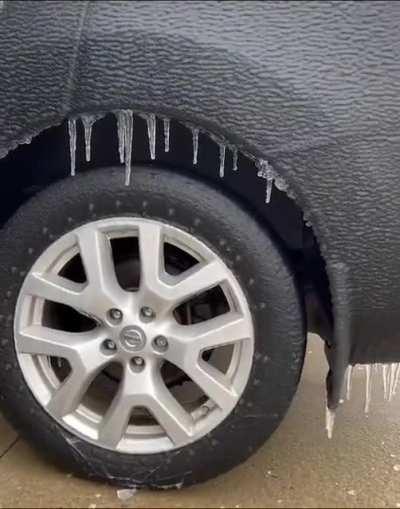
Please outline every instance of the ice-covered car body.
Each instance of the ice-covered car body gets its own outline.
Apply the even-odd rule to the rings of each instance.
[[[331,373],[328,382],[329,405],[336,407],[346,366],[356,363],[395,362],[400,361],[400,203],[399,82],[400,78],[399,41],[400,6],[394,2],[288,2],[12,2],[4,1],[0,13],[0,150],[2,177],[1,194],[7,217],[24,178],[24,170],[15,154],[21,144],[70,118],[129,109],[189,124],[223,141],[227,149],[234,147],[265,170],[262,175],[271,181],[278,177],[281,199],[293,202],[284,218],[271,200],[271,221],[288,246],[302,251],[310,237],[302,223],[303,213],[319,246],[328,282],[316,293],[327,318],[324,328]],[[67,129],[63,129],[66,158],[69,154]],[[259,185],[264,188],[266,181],[259,178]]]

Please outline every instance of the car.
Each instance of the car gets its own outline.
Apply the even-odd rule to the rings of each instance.
[[[400,244],[399,41],[400,6],[394,2],[175,2],[3,1],[0,8],[0,168],[2,179],[0,207],[0,399],[2,411],[20,434],[50,458],[79,475],[125,487],[174,488],[205,481],[246,460],[272,434],[285,416],[300,380],[308,332],[317,332],[324,342],[329,368],[327,376],[327,429],[330,436],[346,376],[355,364],[366,365],[368,408],[372,364],[383,364],[386,389],[393,395],[400,372]]]

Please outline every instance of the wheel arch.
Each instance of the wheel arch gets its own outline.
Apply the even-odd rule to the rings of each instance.
[[[135,164],[163,165],[207,181],[214,187],[231,196],[233,200],[247,210],[276,241],[291,266],[303,300],[309,328],[320,333],[327,342],[331,342],[333,321],[329,284],[325,265],[313,227],[307,220],[292,190],[273,187],[270,203],[265,203],[266,189],[266,180],[258,176],[259,168],[258,159],[247,152],[238,154],[238,171],[233,171],[233,151],[236,147],[226,138],[221,138],[197,124],[189,124],[170,118],[170,152],[165,154],[162,117],[157,117],[157,128],[156,161],[151,161],[146,121],[138,114],[134,114],[134,139],[133,146],[132,185],[134,185]],[[70,147],[68,135],[68,118],[60,124],[43,130],[28,144],[21,145],[0,162],[0,170],[10,175],[9,186],[5,189],[0,212],[2,223],[12,214],[19,204],[56,180],[70,178]],[[76,173],[83,172],[103,167],[119,165],[117,123],[115,113],[108,113],[93,125],[91,143],[91,162],[86,162],[83,124],[80,120],[85,114],[74,115],[77,121]],[[224,179],[219,176],[220,155],[218,143],[226,143],[225,170]],[[199,132],[198,163],[193,163],[193,125]],[[122,182],[124,178],[124,165],[120,165]]]

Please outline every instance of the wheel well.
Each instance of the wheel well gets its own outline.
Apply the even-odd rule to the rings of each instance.
[[[197,164],[193,164],[192,129],[178,121],[170,120],[170,152],[164,152],[164,139],[163,124],[160,119],[157,123],[156,165],[164,165],[182,172],[194,174],[229,194],[272,234],[290,261],[298,279],[300,289],[306,303],[308,328],[322,334],[329,342],[333,325],[329,284],[324,262],[311,226],[306,226],[301,209],[286,193],[274,187],[270,203],[265,203],[266,181],[257,176],[257,169],[252,159],[239,152],[238,161],[238,171],[233,171],[233,152],[226,148],[224,178],[219,177],[220,151],[218,143],[212,135],[201,129],[198,140],[199,146]],[[0,161],[0,169],[8,184],[0,189],[0,224],[4,224],[24,201],[51,183],[70,176],[70,158],[67,121],[60,125],[44,130],[28,144],[21,145]],[[119,164],[116,120],[114,114],[109,114],[94,124],[91,143],[91,162],[85,162],[84,133],[82,123],[77,121],[76,167],[78,172]],[[134,116],[133,150],[132,158],[135,163],[151,165],[146,122],[141,116]],[[125,173],[121,166],[121,180]]]

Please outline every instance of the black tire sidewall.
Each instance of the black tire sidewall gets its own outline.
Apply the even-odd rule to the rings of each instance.
[[[283,418],[295,393],[304,359],[305,341],[303,310],[293,275],[285,258],[262,227],[228,197],[202,182],[174,172],[156,168],[135,168],[132,186],[123,186],[123,176],[120,169],[107,169],[90,172],[51,185],[21,207],[0,232],[0,278],[3,298],[0,307],[0,397],[3,411],[19,432],[31,442],[81,475],[125,486],[163,487],[200,482],[226,471],[243,461],[267,439]],[[237,407],[216,429],[193,444],[170,452],[150,455],[129,455],[105,450],[75,436],[52,419],[36,400],[25,382],[17,360],[13,337],[14,310],[20,289],[26,275],[39,255],[56,239],[82,224],[99,219],[126,215],[156,219],[176,226],[196,236],[214,250],[233,271],[246,295],[252,312],[255,332],[255,347],[254,360],[248,384]]]

